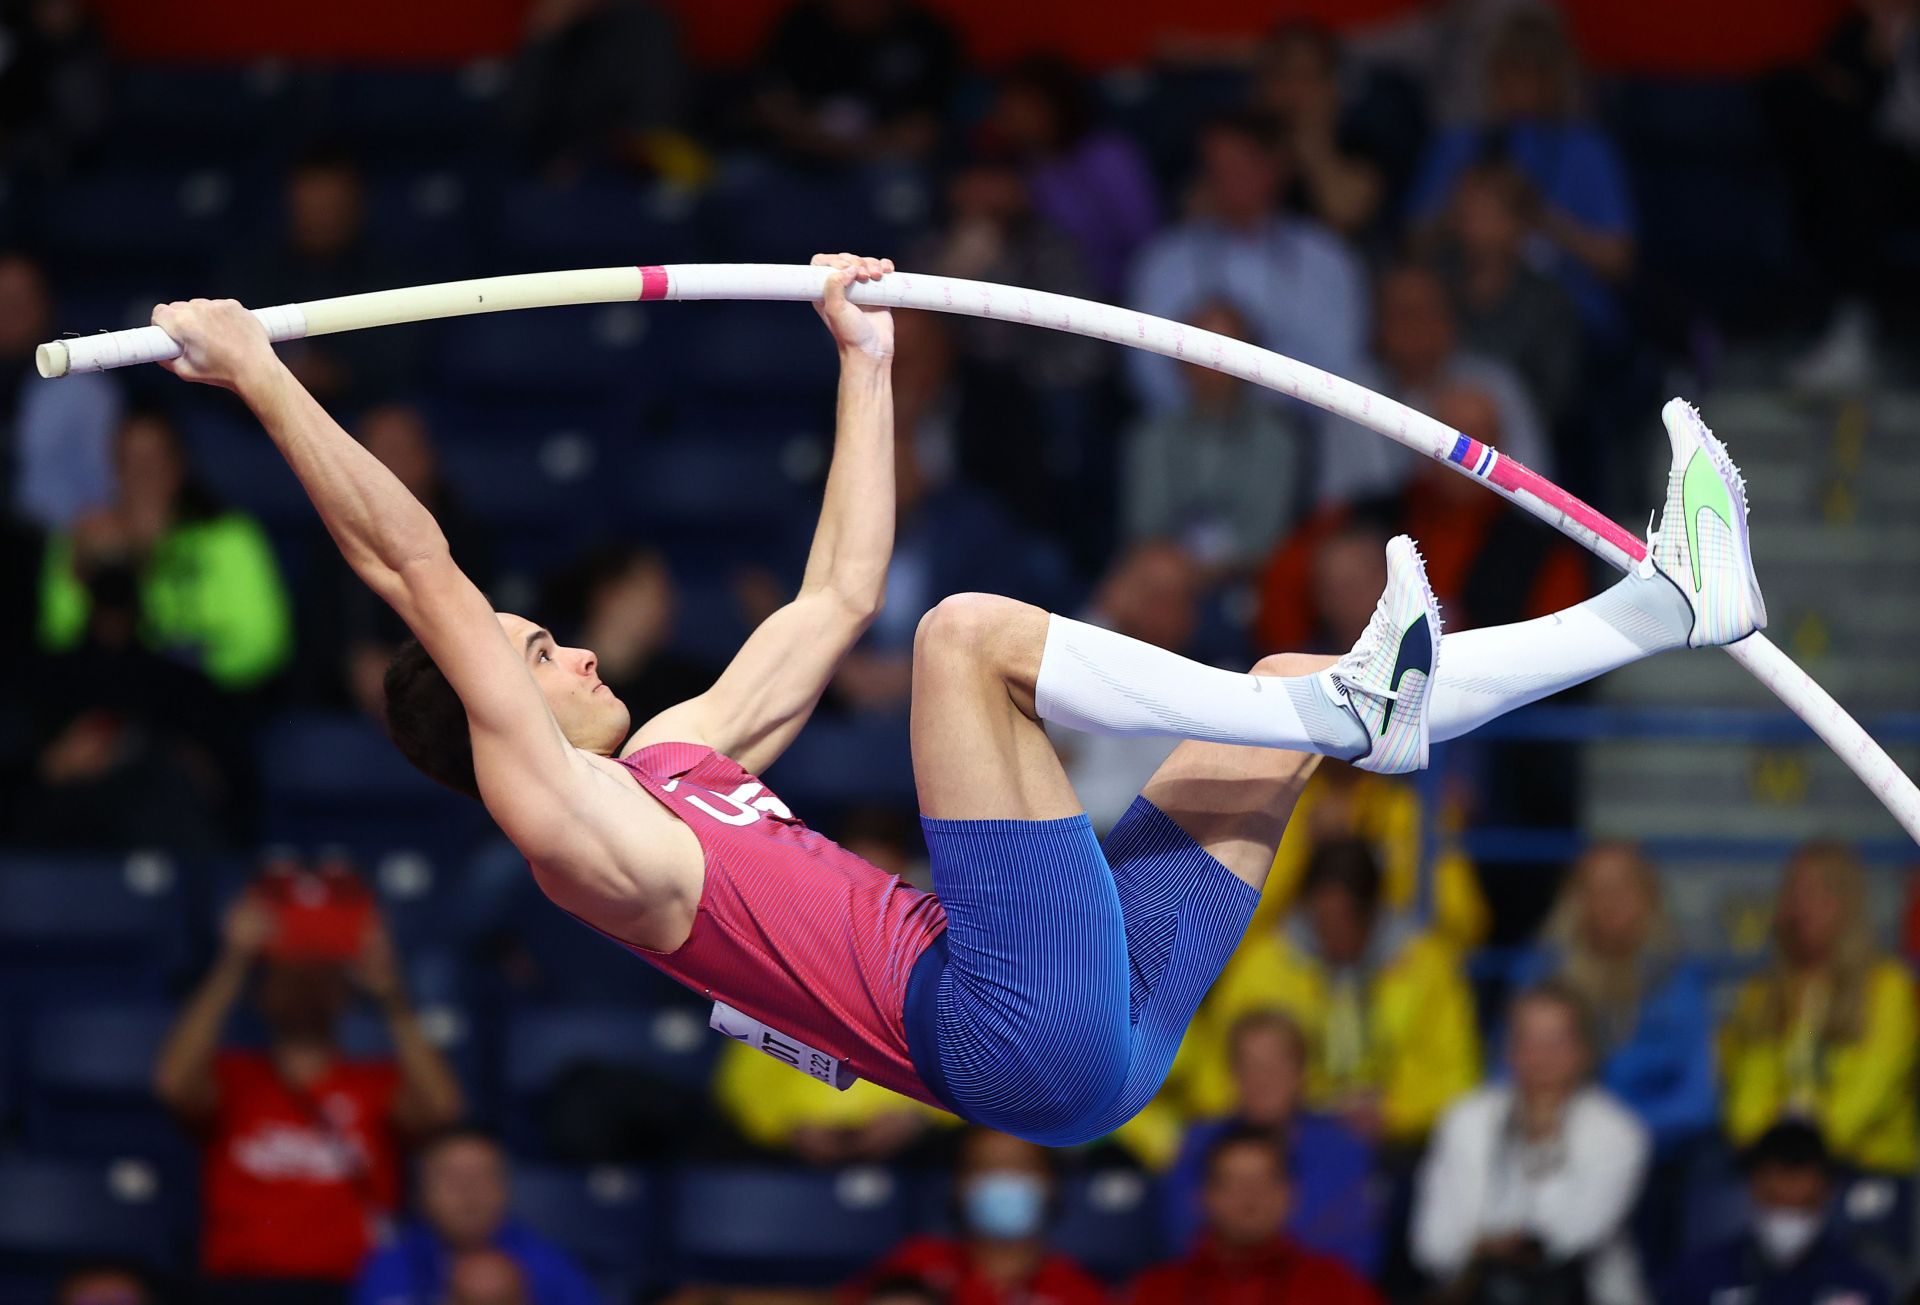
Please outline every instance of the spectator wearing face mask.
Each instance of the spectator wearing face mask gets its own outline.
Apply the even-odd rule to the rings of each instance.
[[[907,1240],[840,1296],[845,1305],[872,1305],[876,1288],[885,1281],[908,1275],[936,1289],[952,1305],[1102,1305],[1107,1295],[1097,1280],[1047,1242],[1047,1226],[1056,1191],[1051,1154],[1036,1144],[977,1126],[962,1136],[956,1171],[956,1217],[961,1233],[955,1238],[917,1237]]]
[[[1378,1305],[1379,1295],[1362,1277],[1337,1259],[1305,1249],[1278,1231],[1293,1203],[1293,1185],[1284,1145],[1267,1129],[1246,1126],[1217,1138],[1208,1153],[1203,1194],[1205,1221],[1202,1239],[1187,1258],[1149,1270],[1135,1282],[1125,1297],[1127,1305],[1241,1305],[1242,1301],[1276,1305]]]
[[[1804,1121],[1788,1121],[1771,1127],[1747,1150],[1744,1159],[1751,1210],[1748,1226],[1726,1242],[1708,1249],[1680,1265],[1662,1285],[1659,1305],[1701,1305],[1736,1300],[1753,1305],[1815,1305],[1845,1301],[1852,1305],[1889,1305],[1894,1298],[1888,1285],[1847,1246],[1827,1217],[1834,1186],[1833,1164],[1817,1129]]]

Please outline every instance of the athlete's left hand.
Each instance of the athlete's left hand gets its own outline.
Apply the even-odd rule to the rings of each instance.
[[[814,255],[812,265],[834,269],[828,280],[824,300],[815,307],[829,328],[843,355],[854,350],[872,359],[890,359],[893,353],[894,335],[891,314],[887,308],[855,305],[846,299],[846,289],[857,283],[877,280],[894,270],[892,260],[860,257],[847,253]]]

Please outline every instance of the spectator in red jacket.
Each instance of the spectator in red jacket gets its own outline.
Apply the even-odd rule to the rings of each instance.
[[[1209,1153],[1204,1193],[1205,1233],[1194,1251],[1185,1258],[1146,1271],[1134,1283],[1125,1298],[1128,1305],[1380,1305],[1380,1297],[1368,1283],[1339,1260],[1303,1248],[1276,1230],[1285,1220],[1294,1195],[1285,1152],[1269,1129],[1241,1128],[1222,1136]]]
[[[194,1299],[209,1305],[341,1305],[375,1235],[399,1203],[401,1139],[447,1126],[463,1113],[463,1097],[451,1068],[426,1038],[404,991],[397,957],[385,927],[348,885],[298,874],[299,886],[278,897],[262,881],[237,900],[225,919],[222,954],[180,1015],[160,1052],[154,1078],[159,1098],[198,1135],[203,1146],[201,1280]],[[356,984],[383,1015],[394,1052],[391,1060],[349,1059],[336,1039],[352,990]],[[224,1025],[262,961],[255,1001],[271,1035],[264,1051],[222,1050]]]
[[[955,1176],[955,1206],[962,1232],[958,1238],[916,1237],[908,1239],[840,1295],[846,1305],[872,1305],[881,1285],[895,1286],[902,1277],[920,1280],[952,1305],[1103,1305],[1106,1295],[1098,1281],[1067,1257],[1050,1249],[1045,1232],[1057,1193],[1051,1153],[1029,1142],[977,1126],[962,1136]]]

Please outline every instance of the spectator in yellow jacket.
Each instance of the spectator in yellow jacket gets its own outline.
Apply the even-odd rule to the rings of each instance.
[[[1746,983],[1719,1038],[1727,1130],[1736,1144],[1746,1145],[1784,1116],[1816,1122],[1837,1158],[1864,1169],[1910,1175],[1920,1161],[1920,1135],[1913,1088],[1919,1038],[1912,978],[1877,944],[1869,912],[1864,872],[1850,849],[1834,843],[1811,843],[1799,849],[1789,863],[1776,903],[1773,958],[1766,971]]]
[[[1356,838],[1319,843],[1307,862],[1295,915],[1280,928],[1250,935],[1223,975],[1184,1045],[1176,1082],[1193,1114],[1222,1113],[1232,1107],[1225,1034],[1249,1010],[1274,1006],[1294,1016],[1310,1045],[1307,1099],[1312,1108],[1340,1115],[1361,1134],[1392,1146],[1418,1146],[1447,1104],[1476,1085],[1480,1076],[1480,1050],[1471,993],[1454,948],[1437,937],[1414,929],[1386,909],[1380,868],[1370,844]]]
[[[950,1125],[959,1121],[861,1078],[843,1093],[743,1044],[730,1043],[724,1048],[715,1083],[716,1100],[723,1115],[743,1138],[759,1147],[792,1155],[806,1163],[823,1166],[890,1162],[915,1147],[940,1120]]]
[[[131,570],[137,580],[142,641],[155,651],[193,664],[224,690],[254,689],[284,667],[292,650],[293,635],[288,597],[268,537],[252,516],[219,507],[195,478],[177,428],[157,411],[134,411],[121,423],[113,448],[117,489],[111,505],[84,516],[48,542],[42,574],[39,631],[41,645],[59,652],[81,643],[92,605],[87,583],[95,573],[118,566]]]
[[[1423,813],[1416,792],[1405,781],[1370,773],[1343,763],[1324,760],[1298,800],[1280,845],[1249,932],[1256,934],[1274,926],[1295,904],[1311,851],[1320,841],[1355,836],[1371,844],[1383,870],[1385,907],[1394,913],[1413,913],[1419,895],[1423,836]],[[1487,936],[1490,914],[1474,865],[1459,848],[1442,839],[1432,868],[1431,927],[1436,934],[1463,952],[1478,946]]]

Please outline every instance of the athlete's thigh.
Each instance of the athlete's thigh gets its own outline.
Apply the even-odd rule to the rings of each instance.
[[[916,639],[911,712],[912,757],[921,813],[932,818],[1046,820],[1078,814],[1082,809],[1055,751],[1033,711],[1033,684],[1045,643],[1047,613],[1029,605],[987,595],[964,595],[947,599],[926,616]]]
[[[1316,755],[1266,748],[1185,741],[1169,756],[1144,788],[1141,795],[1180,826],[1201,847],[1249,885],[1262,888],[1299,793],[1321,759]],[[1256,675],[1306,675],[1335,664],[1334,657],[1287,654],[1266,657],[1253,669]]]

